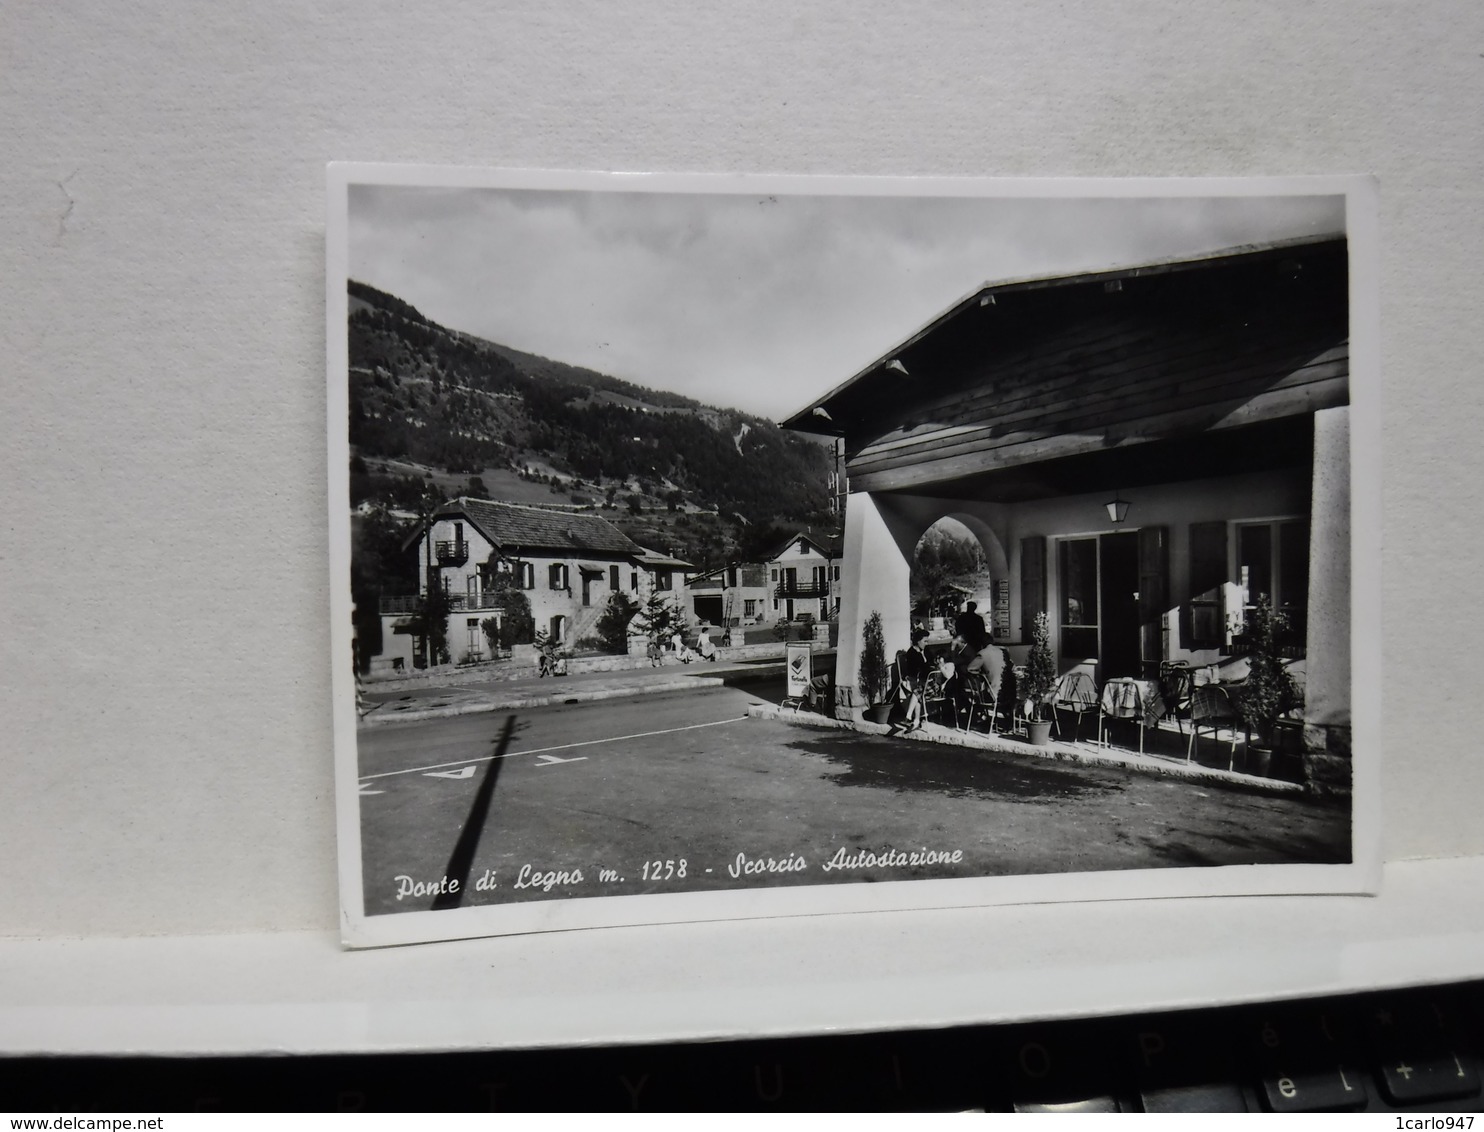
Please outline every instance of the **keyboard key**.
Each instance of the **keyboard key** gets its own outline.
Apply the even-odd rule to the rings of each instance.
[[[1345,1111],[1363,1108],[1367,1103],[1367,1090],[1361,1074],[1352,1067],[1337,1066],[1331,1069],[1321,1069],[1289,1074],[1265,1074],[1260,1084],[1270,1109],[1274,1112],[1290,1112]]]
[[[1214,1083],[1157,1089],[1145,1089],[1141,1095],[1144,1111],[1150,1113],[1245,1112],[1249,1111],[1241,1089],[1234,1084],[1224,1083]]]
[[[1110,1096],[1100,1096],[1075,1101],[1051,1103],[1035,1102],[1019,1102],[1014,1105],[1014,1111],[1018,1113],[1117,1113],[1121,1111],[1116,1100]]]
[[[1263,1065],[1285,1064],[1292,1068],[1294,1055],[1326,1065],[1339,1063],[1344,1057],[1351,1028],[1347,1020],[1336,1014],[1334,1005],[1325,1003],[1308,1006],[1287,1006],[1255,1016],[1249,1031],[1255,1051]]]
[[[1447,1052],[1444,1056],[1406,1059],[1394,1058],[1382,1063],[1379,1074],[1383,1091],[1389,1102],[1398,1105],[1416,1104],[1477,1096],[1480,1091],[1480,1077],[1473,1059]]]
[[[1401,1051],[1438,1053],[1447,1048],[1449,1035],[1445,1015],[1439,1006],[1419,997],[1402,999],[1390,997],[1376,1001],[1363,1017],[1369,1038],[1374,1047],[1388,1055]]]

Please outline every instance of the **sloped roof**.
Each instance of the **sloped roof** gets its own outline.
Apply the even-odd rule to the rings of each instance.
[[[607,519],[594,514],[552,510],[532,506],[461,497],[440,507],[435,517],[444,518],[463,515],[492,543],[504,551],[567,550],[641,557],[645,552]]]
[[[995,298],[1030,292],[1053,294],[1094,284],[1118,288],[1126,281],[1182,273],[1197,273],[1267,258],[1274,258],[1317,248],[1346,246],[1343,234],[1331,233],[1238,246],[1199,254],[1061,275],[1046,275],[987,282],[879,356],[861,370],[780,423],[783,428],[826,435],[845,435],[848,414],[840,410],[861,392],[861,387],[883,381],[892,382],[890,401],[900,399],[903,379],[909,374],[919,380],[924,372],[910,354],[958,323],[982,317],[986,306],[993,312]]]
[[[807,541],[825,557],[831,559],[841,557],[840,542],[836,536],[819,536],[806,532],[796,532],[780,544],[768,558],[769,562],[779,559],[789,547],[801,539]]]
[[[668,566],[686,569],[693,569],[693,564],[679,558],[641,547],[638,556],[642,565],[656,567]]]

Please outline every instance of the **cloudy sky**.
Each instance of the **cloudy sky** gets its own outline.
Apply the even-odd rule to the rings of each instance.
[[[786,417],[863,368],[954,303],[987,282],[1132,264],[1261,241],[1343,230],[1343,199],[1332,197],[1101,199],[930,198],[557,191],[352,185],[349,193],[348,254],[350,276],[409,301],[435,322],[533,353],[774,419]]]

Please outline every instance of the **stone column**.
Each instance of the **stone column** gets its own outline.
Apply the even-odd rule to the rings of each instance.
[[[860,721],[866,704],[858,685],[861,639],[865,618],[874,610],[882,614],[887,661],[909,644],[910,620],[909,561],[892,534],[876,500],[870,494],[858,493],[847,496],[841,585],[842,591],[836,671],[835,718]]]
[[[1308,784],[1318,793],[1346,793],[1350,792],[1351,668],[1351,554],[1349,430],[1348,406],[1317,411],[1314,420],[1314,453],[1311,511],[1305,695],[1305,767]]]

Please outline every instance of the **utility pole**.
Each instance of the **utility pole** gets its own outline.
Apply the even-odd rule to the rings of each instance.
[[[833,469],[830,475],[830,493],[829,508],[831,513],[843,522],[843,518],[848,492],[848,479],[845,467],[844,437],[836,437],[833,443]]]
[[[425,564],[424,579],[424,626],[423,645],[426,670],[435,667],[435,657],[433,652],[431,638],[430,607],[432,603],[432,591],[435,581],[432,571],[432,516],[434,511],[431,496],[425,491],[421,498],[420,512],[424,527]]]

